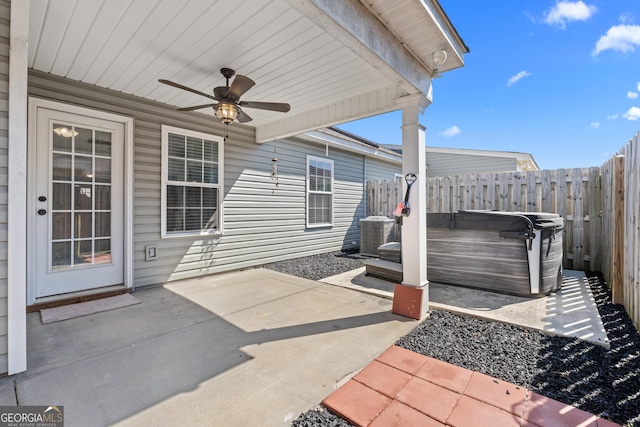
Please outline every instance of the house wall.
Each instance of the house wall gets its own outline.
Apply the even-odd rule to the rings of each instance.
[[[438,153],[426,151],[426,162],[428,166],[427,175],[432,176],[457,175],[475,173],[494,172],[517,171],[516,159],[483,156],[458,154]]]
[[[254,266],[281,260],[346,248],[359,241],[358,221],[365,213],[363,200],[365,161],[362,155],[331,149],[328,158],[334,159],[334,226],[329,228],[306,229],[305,202],[306,155],[325,156],[325,146],[315,145],[292,138],[262,145],[255,144],[254,129],[236,124],[225,127],[210,116],[177,112],[172,108],[153,102],[38,72],[30,72],[28,94],[134,117],[134,248],[134,286],[142,286]],[[160,238],[161,128],[162,124],[218,135],[228,135],[224,148],[225,179],[224,216],[224,232],[222,237],[186,237]],[[274,156],[274,143],[278,160],[278,188],[270,177],[271,160]],[[158,245],[158,259],[145,261],[145,245]]]
[[[8,342],[7,337],[7,312],[8,308],[7,293],[7,242],[8,190],[7,186],[8,178],[8,166],[7,162],[8,156],[8,95],[9,81],[8,70],[9,58],[10,2],[2,0],[0,4],[0,372],[7,372],[8,368],[7,353]]]
[[[367,158],[365,161],[365,182],[371,180],[381,180],[392,179],[396,173],[402,174],[402,164],[389,162],[373,158]]]

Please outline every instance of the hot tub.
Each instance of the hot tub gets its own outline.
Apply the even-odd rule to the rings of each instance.
[[[427,215],[427,275],[429,281],[471,287],[522,296],[541,296],[557,291],[562,285],[562,262],[563,250],[562,237],[563,219],[557,214],[545,213],[489,211],[461,211],[456,213],[431,213]]]

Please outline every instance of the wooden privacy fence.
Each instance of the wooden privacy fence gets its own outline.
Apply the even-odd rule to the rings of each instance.
[[[620,151],[617,155],[610,159],[602,165],[603,207],[603,231],[602,235],[603,255],[603,264],[602,271],[607,281],[611,286],[613,302],[623,304],[638,330],[640,330],[640,217],[640,149],[640,133],[637,133]]]
[[[427,178],[427,212],[455,212],[461,210],[493,210],[558,213],[566,221],[563,233],[563,267],[568,269],[601,271],[612,289],[613,303],[622,303],[638,330],[640,330],[640,217],[640,133],[638,133],[617,154],[600,167],[520,172],[490,173],[431,177]],[[403,198],[403,179],[367,182],[367,215],[379,215],[393,217],[393,210]]]
[[[565,219],[563,235],[564,254],[563,263],[564,268],[601,271],[602,247],[601,187],[600,168],[595,167],[583,169],[566,169],[524,172],[486,173],[481,174],[427,177],[427,212],[456,212],[462,210],[493,210],[558,213]],[[367,214],[392,217],[394,209],[403,197],[402,179],[381,181],[371,181],[367,183]]]

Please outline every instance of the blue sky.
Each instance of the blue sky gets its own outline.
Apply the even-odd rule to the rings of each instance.
[[[421,123],[427,127],[426,141],[428,146],[524,152],[531,153],[542,169],[600,166],[640,130],[640,0],[593,0],[571,1],[539,0],[484,0],[480,1],[440,0],[442,6],[470,50],[465,57],[465,67],[447,73],[433,82],[433,102],[421,116]],[[401,112],[387,114],[340,125],[339,127],[379,143],[401,144]]]

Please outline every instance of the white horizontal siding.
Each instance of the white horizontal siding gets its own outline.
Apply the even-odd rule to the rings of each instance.
[[[427,176],[433,176],[454,175],[493,172],[498,172],[513,171],[517,170],[516,159],[485,156],[467,155],[461,154],[435,153],[427,151],[426,155],[427,171]]]
[[[364,216],[363,188],[364,156],[332,149],[328,158],[334,160],[334,226],[325,228],[306,229],[306,155],[325,157],[325,147],[293,138],[260,145],[255,143],[253,128],[233,124],[225,128],[216,120],[204,115],[177,112],[160,104],[33,71],[29,80],[29,92],[34,95],[113,112],[134,117],[134,236],[133,253],[135,286],[142,286],[254,266],[280,260],[337,250],[359,241],[358,220]],[[228,135],[224,150],[224,234],[219,238],[199,236],[161,239],[160,234],[160,182],[161,152],[160,129],[162,124],[218,135]],[[148,244],[158,245],[158,259],[146,262],[144,250]],[[278,188],[270,177],[275,145],[278,162]]]

